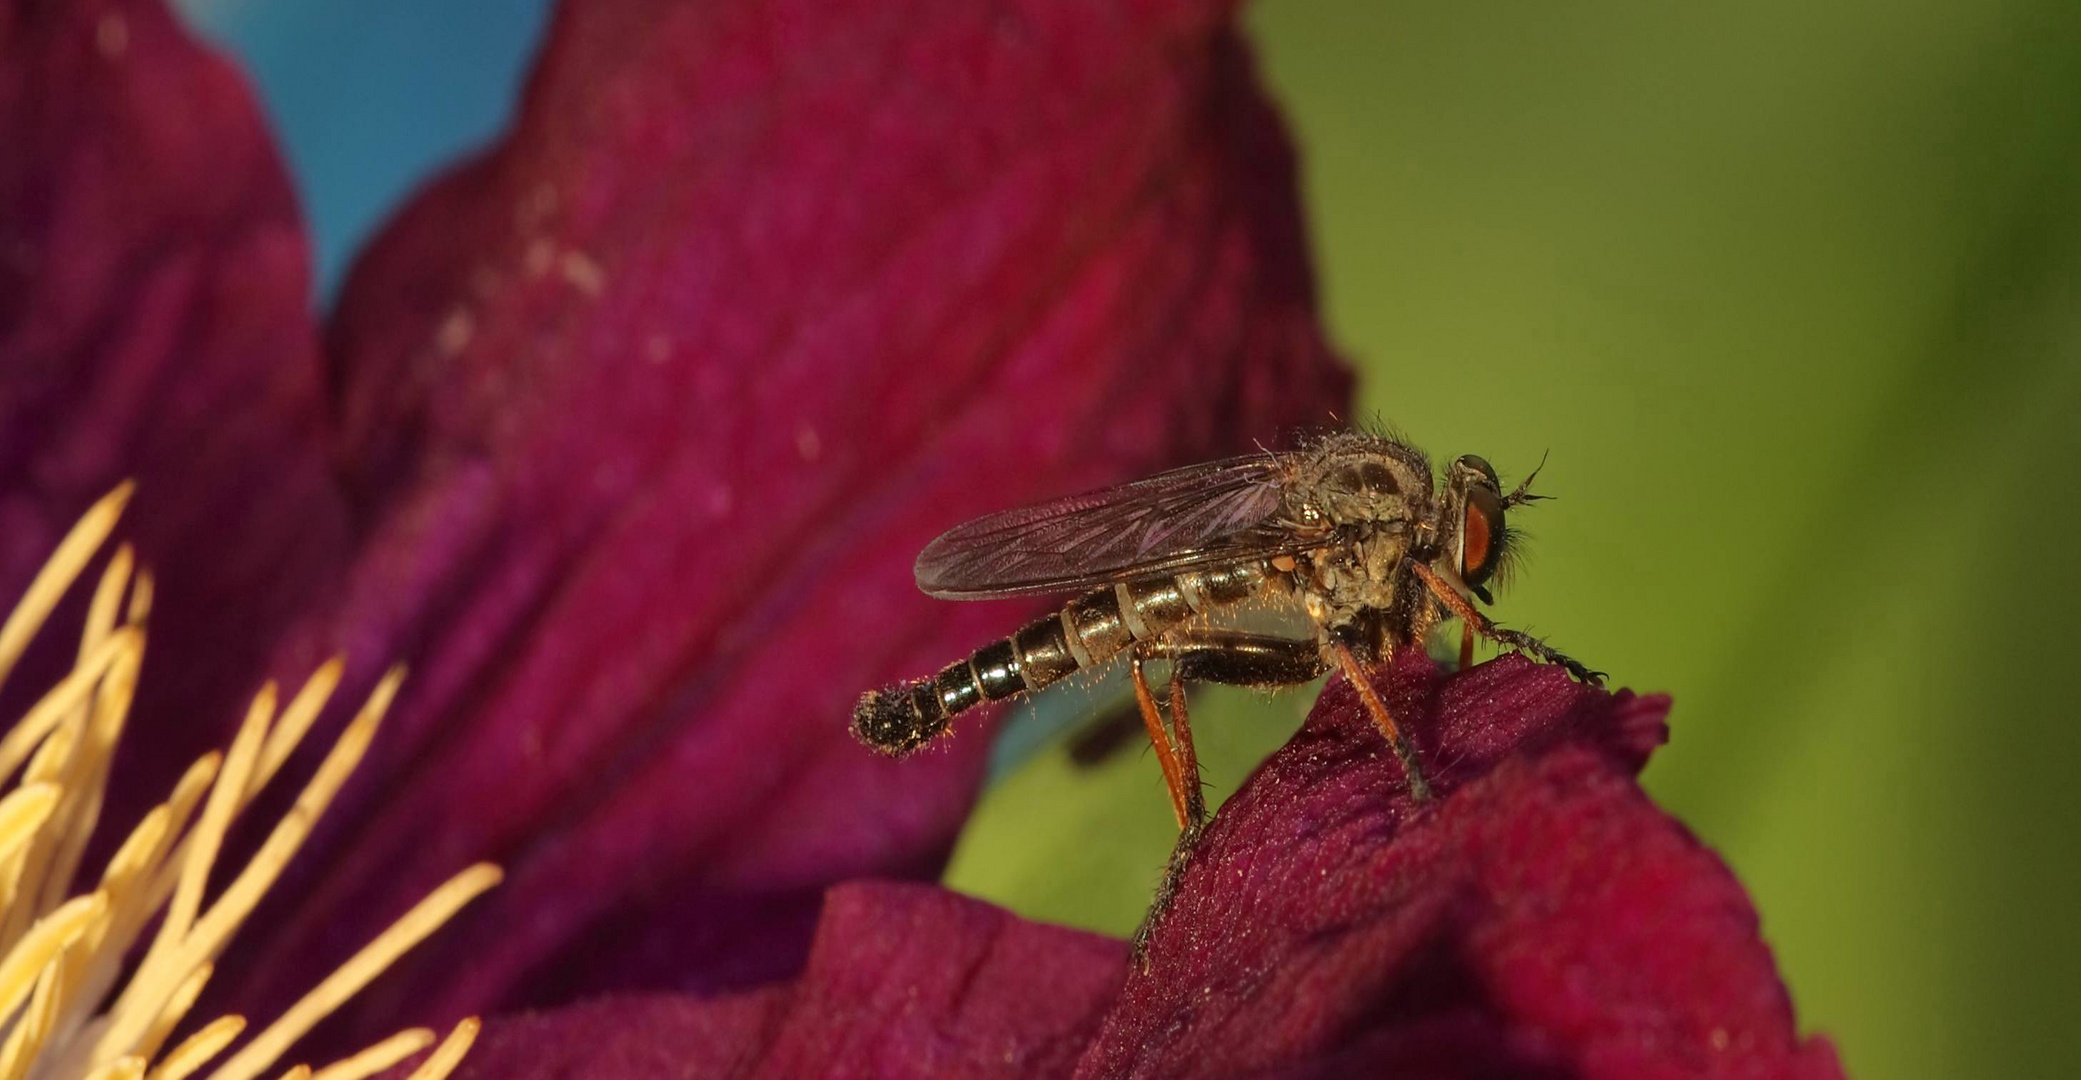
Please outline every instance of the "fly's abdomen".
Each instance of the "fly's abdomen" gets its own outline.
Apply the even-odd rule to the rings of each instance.
[[[1262,566],[1251,565],[1122,583],[1081,595],[1055,614],[1042,618],[930,676],[865,693],[855,708],[854,732],[865,744],[897,757],[915,750],[946,730],[954,716],[985,702],[1004,699],[1045,687],[1076,671],[1104,664],[1135,643],[1161,636],[1211,606],[1232,603],[1254,594],[1266,581]]]

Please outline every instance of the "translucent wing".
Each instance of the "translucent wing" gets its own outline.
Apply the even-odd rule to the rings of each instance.
[[[1281,463],[1262,454],[1186,467],[1122,485],[985,516],[952,529],[929,544],[916,562],[917,583],[925,593],[946,598],[971,599],[1062,591],[1249,558],[1267,557],[1315,545],[1277,521],[1282,504]]]

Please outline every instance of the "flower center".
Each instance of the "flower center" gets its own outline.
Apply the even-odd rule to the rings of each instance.
[[[403,676],[395,668],[382,679],[258,850],[212,901],[203,894],[229,829],[286,763],[337,687],[344,667],[337,659],[322,665],[279,712],[273,684],[260,689],[227,752],[206,754],[184,773],[167,799],[146,813],[113,855],[92,891],[68,898],[103,802],[113,753],[135,692],[153,583],[124,545],[113,554],[90,601],[75,666],[0,739],[0,980],[0,1080],[59,1078],[181,1080],[211,1063],[245,1032],[244,1016],[219,1016],[167,1049],[213,971],[214,963],[313,829],[371,742]],[[450,879],[216,1067],[212,1080],[246,1080],[272,1068],[296,1040],[502,876],[496,866],[479,863]],[[0,629],[0,681],[4,681],[42,625],[113,531],[131,492],[128,484],[100,500],[65,537]],[[333,1080],[370,1076],[436,1044],[435,1032],[421,1028],[402,1032],[319,1071],[298,1065],[288,1075]],[[412,1075],[414,1080],[446,1077],[479,1029],[473,1017],[458,1024]],[[157,915],[157,930],[146,944],[142,933]],[[143,952],[125,981],[125,960]]]

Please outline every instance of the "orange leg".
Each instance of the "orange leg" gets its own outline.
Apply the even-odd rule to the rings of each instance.
[[[1181,778],[1183,782],[1187,817],[1192,824],[1205,821],[1206,812],[1200,777],[1189,723],[1187,705],[1181,667],[1173,662],[1169,690],[1171,729],[1176,740]]]
[[[1474,631],[1472,625],[1462,622],[1463,631],[1459,651],[1459,659],[1458,670],[1465,671],[1473,666],[1473,653]]]
[[[1395,723],[1364,669],[1346,646],[1340,643],[1332,646],[1331,652],[1336,664],[1359,695],[1362,704],[1384,736],[1404,768],[1412,798],[1419,803],[1431,798],[1430,787],[1422,772],[1414,751]]]
[[[1436,597],[1471,631],[1498,643],[1524,651],[1546,662],[1561,666],[1582,682],[1600,686],[1604,673],[1595,671],[1557,651],[1531,635],[1497,626],[1429,567],[1414,560],[1404,560],[1404,564],[1422,579]]]
[[[1135,655],[1130,668],[1138,702],[1163,768],[1181,831],[1151,905],[1131,939],[1131,955],[1138,967],[1145,967],[1149,939],[1174,899],[1185,868],[1205,824],[1206,812],[1188,720],[1182,675],[1177,662],[1173,662],[1169,690],[1171,724],[1167,734],[1142,668],[1142,657]]]
[[[1460,619],[1470,632],[1477,630],[1490,637],[1494,628],[1492,623],[1467,600],[1458,590],[1451,587],[1428,565],[1408,559],[1405,564],[1426,584],[1442,603]]]
[[[1145,675],[1141,657],[1133,656],[1130,662],[1130,672],[1135,694],[1148,736],[1158,759],[1181,832],[1195,824],[1189,808],[1197,801],[1197,790],[1188,802],[1186,779],[1180,759],[1173,744]],[[1196,790],[1198,781],[1195,769],[1190,783]]]

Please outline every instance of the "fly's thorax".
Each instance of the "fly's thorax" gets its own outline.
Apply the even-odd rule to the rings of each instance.
[[[1356,624],[1366,613],[1391,607],[1404,574],[1400,564],[1410,545],[1407,527],[1376,528],[1369,537],[1318,549],[1300,559],[1293,586],[1309,616],[1318,626],[1334,631]]]
[[[1288,516],[1303,523],[1316,522],[1343,535],[1364,539],[1377,530],[1424,519],[1431,514],[1432,480],[1429,465],[1420,452],[1395,441],[1373,436],[1352,434],[1326,440],[1300,460],[1287,492]]]

